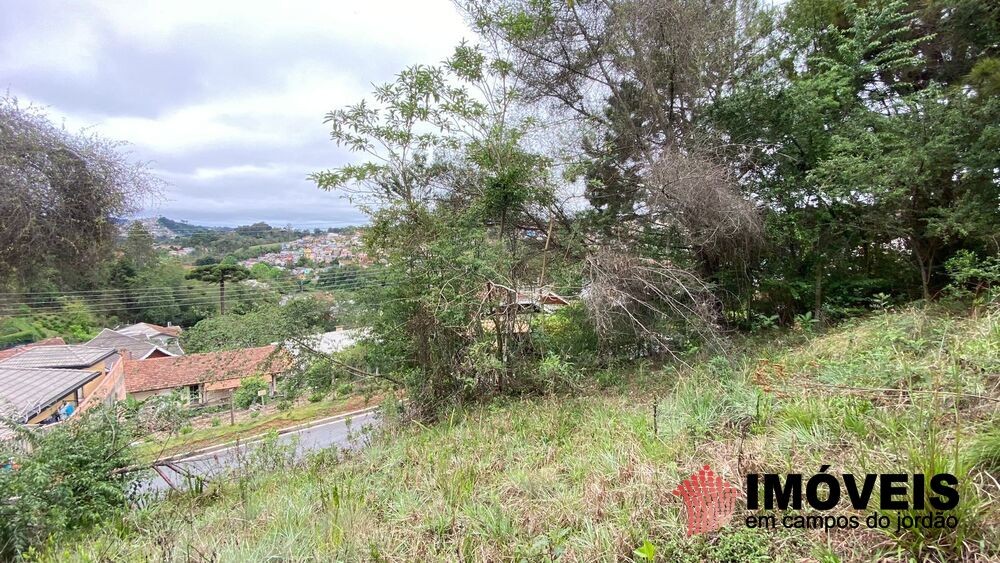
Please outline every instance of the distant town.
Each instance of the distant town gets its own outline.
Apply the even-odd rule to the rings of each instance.
[[[237,263],[247,268],[260,264],[284,270],[300,279],[313,278],[320,270],[337,266],[355,266],[365,268],[373,264],[372,258],[364,251],[360,228],[355,227],[319,229],[295,229],[291,227],[273,227],[264,223],[238,227],[214,227],[195,225],[162,217],[145,217],[122,223],[120,227],[122,236],[126,235],[130,226],[137,222],[153,237],[155,249],[182,260],[195,258],[201,253],[210,252],[198,244],[213,240],[212,235],[241,235],[251,238],[268,238],[261,244],[240,250],[253,255],[240,258]],[[274,236],[282,236],[287,239],[279,242],[270,242]]]
[[[293,270],[302,269],[305,274],[309,273],[310,268],[295,268],[295,265],[308,261],[318,266],[335,265],[357,265],[363,267],[369,266],[372,262],[367,253],[363,252],[360,232],[356,231],[349,234],[327,233],[302,237],[286,243],[282,243],[280,251],[267,253],[255,258],[243,260],[239,263],[248,268],[260,263],[275,267]]]

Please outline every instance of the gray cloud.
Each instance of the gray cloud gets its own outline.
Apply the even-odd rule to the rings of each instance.
[[[5,0],[5,17],[0,19],[0,85],[26,101],[47,106],[51,115],[71,128],[86,127],[108,137],[129,141],[134,158],[148,162],[169,185],[161,200],[145,211],[196,223],[235,224],[264,220],[278,224],[333,225],[363,222],[364,217],[345,200],[317,189],[306,177],[309,173],[347,163],[356,157],[332,144],[322,120],[325,112],[366,96],[371,84],[386,81],[408,64],[439,62],[461,38],[471,35],[447,0],[419,3],[386,0],[378,4],[298,3],[193,1],[140,3],[99,0],[70,4],[53,0]]]

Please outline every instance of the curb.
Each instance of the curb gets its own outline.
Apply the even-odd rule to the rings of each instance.
[[[268,434],[264,433],[244,438],[240,438],[227,442],[176,454],[155,460],[153,464],[179,461],[189,458],[213,453],[241,445],[249,444],[266,438]],[[348,418],[359,415],[366,414],[376,411],[381,405],[374,406],[330,416],[325,418],[313,420],[277,430],[277,435],[282,435]]]

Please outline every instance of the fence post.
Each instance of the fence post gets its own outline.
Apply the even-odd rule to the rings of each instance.
[[[231,393],[229,399],[230,422],[231,426],[234,425],[234,395],[235,394]]]

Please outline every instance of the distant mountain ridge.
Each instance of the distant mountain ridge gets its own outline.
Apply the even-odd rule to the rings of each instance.
[[[308,234],[315,229],[309,228],[276,227],[263,221],[235,227],[231,226],[209,226],[193,224],[183,221],[174,220],[163,216],[143,217],[129,219],[121,218],[115,220],[123,237],[132,223],[138,221],[155,239],[163,241],[205,233],[227,233],[234,232],[248,234],[254,232],[286,232],[304,235]],[[359,225],[349,225],[345,226],[320,228],[324,232],[348,233],[363,227]]]
[[[233,230],[233,227],[215,227],[191,224],[186,222],[173,220],[162,216],[155,217],[143,217],[127,219],[122,218],[115,220],[123,237],[132,223],[139,222],[156,240],[168,240],[200,233],[211,232],[224,232]]]
[[[232,230],[228,228],[203,226],[190,224],[185,222],[176,221],[162,216],[156,218],[156,223],[162,227],[172,232],[176,236],[186,236],[201,232],[217,231]]]

